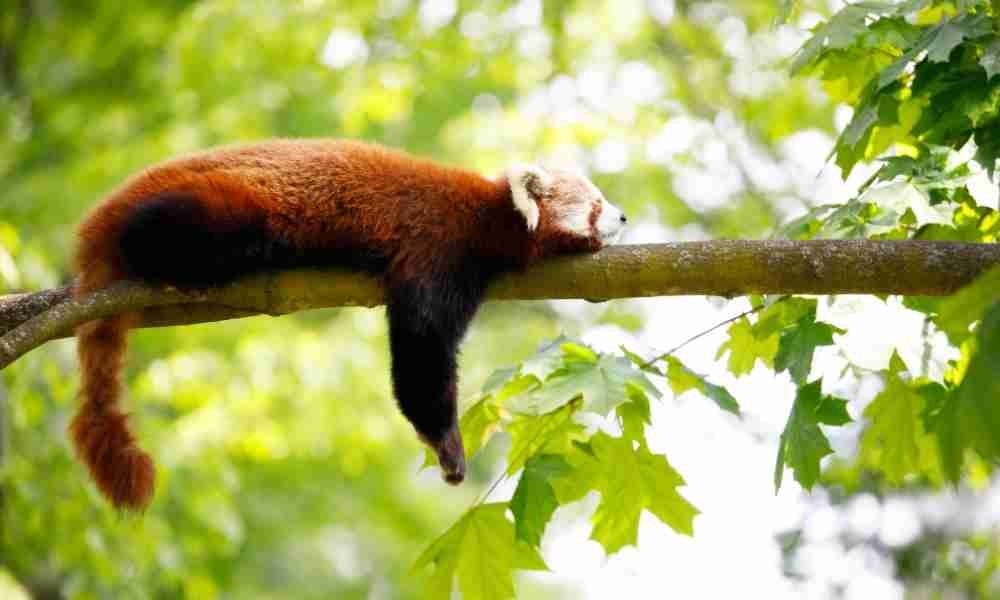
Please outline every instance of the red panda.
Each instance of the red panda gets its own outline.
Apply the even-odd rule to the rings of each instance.
[[[165,162],[133,176],[88,215],[80,227],[76,259],[78,297],[125,278],[190,289],[222,284],[255,271],[303,266],[338,265],[378,275],[386,291],[392,382],[397,403],[422,440],[436,451],[445,481],[457,485],[465,476],[465,458],[456,415],[456,356],[459,342],[494,276],[551,255],[596,250],[615,239],[626,219],[584,176],[527,165],[516,165],[494,180],[371,144],[341,140],[276,140],[244,146],[222,148]],[[69,427],[76,450],[101,491],[117,508],[142,509],[148,504],[154,488],[154,468],[149,455],[139,448],[119,404],[127,331],[139,321],[136,315],[126,314],[88,322],[77,330],[82,379],[82,405]]]

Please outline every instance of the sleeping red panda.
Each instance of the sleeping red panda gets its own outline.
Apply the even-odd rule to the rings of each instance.
[[[81,296],[124,278],[191,289],[221,284],[258,270],[335,264],[378,275],[386,291],[393,387],[400,409],[425,443],[436,451],[445,480],[455,485],[464,479],[465,456],[456,418],[456,355],[460,339],[481,302],[488,283],[499,274],[555,254],[597,250],[614,239],[627,219],[584,176],[519,164],[495,180],[374,145],[342,140],[277,140],[239,147],[222,148],[161,163],[134,176],[92,211],[80,227],[76,263],[79,276],[74,294]],[[119,404],[127,330],[138,322],[137,315],[121,315],[89,322],[77,330],[82,377],[82,406],[69,428],[77,451],[99,488],[117,508],[140,509],[148,504],[155,484],[151,457],[138,447]]]

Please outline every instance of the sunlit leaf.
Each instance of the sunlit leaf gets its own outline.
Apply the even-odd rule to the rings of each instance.
[[[991,269],[979,277],[972,283],[941,302],[938,306],[938,314],[935,320],[937,326],[947,334],[953,343],[959,344],[973,334],[970,329],[973,323],[984,315],[988,307],[1000,299],[1000,265]]]
[[[667,366],[666,376],[674,393],[678,395],[690,390],[696,390],[712,400],[723,410],[738,415],[740,414],[739,405],[733,396],[726,388],[709,382],[703,376],[699,375],[687,367],[677,358],[671,356],[666,358]]]
[[[871,422],[862,436],[861,454],[869,465],[880,470],[891,484],[900,485],[906,476],[921,472],[924,463],[921,453],[921,447],[929,437],[923,426],[922,415],[925,409],[924,399],[918,390],[902,380],[900,374],[907,370],[895,352],[892,357],[884,388],[866,409],[864,414]]]
[[[753,370],[754,365],[758,362],[769,368],[773,368],[773,361],[778,349],[779,336],[777,332],[773,332],[763,337],[758,337],[756,331],[747,318],[736,320],[728,329],[729,339],[719,347],[716,358],[721,358],[728,351],[729,355],[728,364],[729,371],[737,376],[748,374]]]
[[[799,320],[796,324],[782,332],[774,362],[775,369],[779,371],[788,370],[793,380],[801,384],[808,376],[811,369],[813,355],[817,347],[833,345],[833,333],[844,333],[840,329],[825,323],[815,321],[815,315],[809,315]]]
[[[626,437],[615,437],[599,432],[593,436],[588,446],[589,452],[576,451],[572,454],[569,461],[574,469],[555,482],[556,495],[562,503],[573,502],[592,490],[601,494],[601,500],[592,518],[593,526],[591,538],[602,544],[608,553],[613,553],[627,545],[634,545],[637,540],[639,519],[643,510],[647,510],[677,532],[687,535],[693,534],[693,519],[699,513],[676,489],[684,484],[683,478],[673,469],[664,456],[652,453],[642,444],[636,445]]]
[[[539,415],[518,415],[504,429],[510,434],[512,441],[507,460],[507,474],[512,475],[522,468],[533,455],[544,449],[554,452],[564,452],[569,448],[573,440],[581,439],[584,428],[573,420],[573,415],[582,407],[582,401],[579,397],[551,412]]]
[[[842,411],[838,409],[822,409],[824,404],[842,402],[842,400],[825,398],[821,395],[821,382],[818,380],[798,388],[794,402],[784,429],[780,437],[774,476],[775,490],[780,489],[785,464],[793,470],[795,479],[806,489],[811,489],[819,479],[820,469],[820,461],[822,457],[832,453],[828,440],[818,426],[822,417],[835,424],[840,424]]]
[[[533,546],[538,546],[548,522],[558,506],[558,502],[550,480],[562,476],[570,471],[571,467],[562,456],[549,454],[534,455],[527,461],[510,503],[515,523],[516,538]]]
[[[986,461],[994,462],[1000,459],[1000,401],[1000,343],[1000,300],[986,310],[978,329],[976,337],[976,350],[970,361],[960,384],[942,405],[934,422],[934,432],[938,439],[945,473],[951,481],[957,482],[960,478],[966,450],[973,449]]]
[[[424,551],[414,564],[414,570],[433,568],[428,585],[433,597],[448,598],[456,578],[463,598],[467,600],[504,600],[515,597],[512,574],[514,569],[545,569],[544,561],[530,546],[515,539],[514,525],[506,518],[507,503],[490,503],[474,507]]]

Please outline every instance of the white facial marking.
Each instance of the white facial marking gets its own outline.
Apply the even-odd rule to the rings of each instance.
[[[602,210],[597,220],[596,226],[598,234],[603,242],[607,245],[616,243],[624,226],[623,213],[619,208],[608,202],[602,196]]]
[[[596,234],[605,245],[616,241],[624,225],[623,214],[621,210],[607,201],[597,187],[583,175],[560,173],[554,185],[555,195],[567,201],[558,203],[558,227],[584,237],[589,237]],[[596,210],[600,211],[595,222],[592,226],[591,218]]]
[[[590,221],[591,214],[596,208],[596,203],[592,200],[587,200],[581,199],[570,204],[561,211],[558,222],[559,228],[579,235],[585,237],[589,236],[591,232]]]
[[[528,231],[533,231],[538,225],[540,213],[537,201],[528,187],[528,182],[533,181],[544,190],[551,184],[551,177],[535,164],[516,164],[509,168],[506,174],[511,190],[512,198],[515,208],[525,217]]]

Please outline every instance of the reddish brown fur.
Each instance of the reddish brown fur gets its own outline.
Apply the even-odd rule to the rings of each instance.
[[[94,210],[81,225],[76,263],[79,274],[76,295],[81,296],[129,276],[117,245],[117,236],[136,205],[167,192],[191,194],[209,209],[210,222],[221,230],[262,219],[270,233],[299,249],[336,249],[359,245],[375,246],[388,257],[387,279],[427,279],[455,257],[473,254],[500,258],[522,264],[553,253],[598,249],[600,241],[566,234],[554,228],[556,215],[542,202],[539,225],[535,234],[528,234],[523,217],[514,209],[507,179],[491,180],[468,171],[447,167],[377,146],[341,140],[277,140],[249,146],[224,148],[169,161],[135,175]],[[118,507],[138,510],[149,504],[154,488],[153,462],[137,445],[118,404],[121,393],[120,374],[125,356],[127,331],[137,317],[119,316],[89,323],[77,329],[83,384],[83,403],[70,428],[75,446],[101,491]]]

